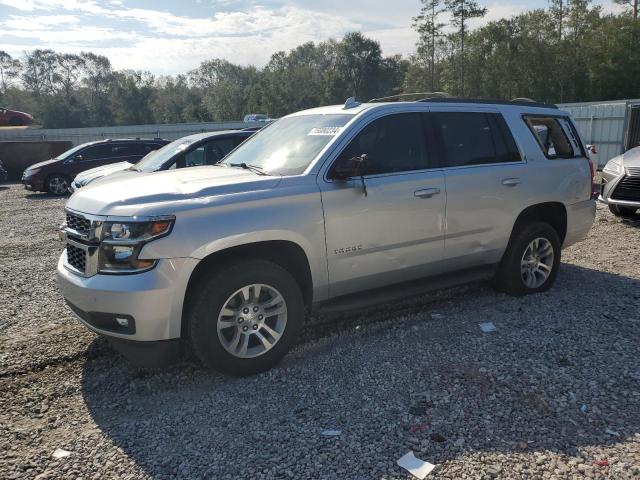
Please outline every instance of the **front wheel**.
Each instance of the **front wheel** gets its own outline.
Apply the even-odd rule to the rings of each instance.
[[[494,282],[498,289],[512,295],[519,296],[548,290],[554,283],[560,263],[561,249],[560,239],[555,229],[545,222],[538,221],[516,227],[495,277]]]
[[[47,180],[46,185],[47,190],[49,194],[60,196],[70,193],[69,185],[69,181],[66,176],[59,174],[55,174],[50,176]]]
[[[197,356],[204,365],[232,375],[245,376],[268,370],[281,360],[294,343],[304,319],[304,304],[300,288],[290,273],[275,263],[261,260],[248,260],[231,265],[203,278],[194,295],[194,303],[188,314],[190,341]]]
[[[610,204],[609,207],[610,212],[614,214],[616,217],[627,218],[631,218],[635,217],[637,209],[633,208],[626,207],[622,207],[617,205]]]

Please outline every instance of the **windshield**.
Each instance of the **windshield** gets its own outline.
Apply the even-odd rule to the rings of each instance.
[[[151,152],[139,161],[133,168],[138,171],[145,172],[154,172],[159,170],[166,162],[170,160],[176,155],[184,151],[197,140],[189,137],[186,138],[182,138],[170,143],[159,149]]]
[[[55,159],[60,160],[64,160],[70,157],[80,150],[86,147],[87,146],[86,144],[82,144],[72,148],[62,153],[56,157],[55,158]]]
[[[349,120],[353,118],[353,114],[334,114],[326,115],[315,114],[289,117],[278,120],[256,134],[238,147],[223,160],[220,164],[233,165],[245,164],[254,167],[258,167],[268,173],[284,175],[295,175],[303,173],[312,161],[329,142],[333,138],[340,133],[341,129]]]

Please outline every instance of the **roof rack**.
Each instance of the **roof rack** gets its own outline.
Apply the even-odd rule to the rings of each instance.
[[[367,103],[371,103],[382,102],[394,99],[399,100],[405,97],[414,96],[420,96],[424,97],[419,101],[430,99],[435,99],[448,98],[452,97],[448,93],[444,92],[415,92],[413,93],[407,93],[399,94],[377,98],[370,99]]]
[[[516,98],[512,100],[483,99],[467,98],[445,97],[447,98],[426,98],[417,101],[422,102],[433,102],[456,103],[492,104],[509,105],[514,105],[544,108],[552,108],[557,109],[558,107],[554,104],[548,104],[536,101],[526,98]]]

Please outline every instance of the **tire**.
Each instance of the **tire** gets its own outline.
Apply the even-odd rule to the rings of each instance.
[[[301,289],[291,274],[277,264],[262,260],[245,260],[225,267],[202,278],[193,295],[193,303],[187,314],[189,339],[194,352],[204,365],[224,373],[239,376],[251,375],[270,369],[284,357],[296,340],[304,319],[305,309]],[[256,300],[257,287],[260,292]],[[283,302],[276,299],[279,294]],[[266,344],[261,338],[268,339]],[[274,344],[267,348],[267,343]]]
[[[12,117],[9,121],[9,125],[12,126],[23,126],[25,125],[25,121],[23,119],[16,117]]]
[[[626,207],[622,207],[617,205],[612,205],[612,204],[608,206],[611,213],[613,213],[616,217],[625,218],[632,218],[636,216],[637,209],[633,208]]]
[[[557,231],[550,225],[541,221],[533,221],[533,222],[517,226],[513,233],[506,251],[501,261],[494,279],[494,284],[498,290],[514,296],[519,296],[546,291],[553,285],[558,271],[561,255],[561,244]],[[537,240],[538,255],[526,255],[533,252],[529,249],[533,244]],[[552,257],[547,256],[550,247]],[[545,264],[545,269],[539,264]],[[546,278],[542,278],[546,272]],[[534,257],[539,257],[537,261]]]
[[[69,190],[70,183],[69,179],[65,175],[59,174],[53,174],[48,177],[45,183],[45,187],[47,192],[52,195],[61,196],[66,195],[70,193],[70,188]]]

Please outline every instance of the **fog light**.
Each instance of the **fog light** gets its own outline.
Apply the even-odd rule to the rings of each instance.
[[[116,321],[120,326],[124,328],[128,328],[129,326],[129,320],[126,318],[116,317]]]

